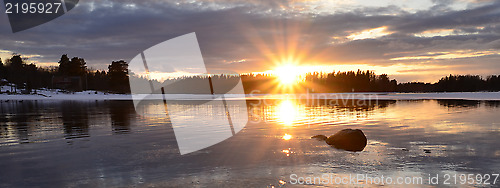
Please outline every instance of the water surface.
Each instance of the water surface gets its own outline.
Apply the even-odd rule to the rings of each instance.
[[[243,130],[234,136],[214,146],[186,155],[180,155],[172,127],[163,116],[154,118],[137,115],[131,101],[4,101],[0,103],[0,173],[0,187],[46,187],[145,186],[157,186],[161,187],[190,186],[212,187],[216,186],[241,187],[292,186],[290,175],[306,176],[365,174],[376,176],[415,176],[426,177],[437,174],[499,173],[500,165],[499,125],[500,121],[500,102],[488,101],[441,100],[360,101],[303,101],[289,99],[273,100],[248,100],[247,105],[249,122]],[[320,134],[330,135],[344,128],[362,129],[368,139],[368,144],[363,152],[350,152],[335,149],[309,137]],[[220,116],[213,106],[206,106],[187,101],[175,101],[175,109],[196,106],[206,115]],[[161,102],[150,102],[150,114],[163,107]],[[190,118],[185,118],[185,123],[189,126]]]

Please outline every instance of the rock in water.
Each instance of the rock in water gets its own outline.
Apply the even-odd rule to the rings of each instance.
[[[325,141],[329,138],[324,135],[317,135],[312,137],[310,137],[316,139],[320,141]]]
[[[367,143],[367,141],[366,137],[362,131],[358,129],[344,129],[327,138],[326,136],[322,135],[316,135],[311,138],[315,138],[319,140],[325,140],[326,143],[338,149],[341,149],[349,151],[362,151],[365,147]]]

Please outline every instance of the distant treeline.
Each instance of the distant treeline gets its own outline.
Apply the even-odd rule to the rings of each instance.
[[[278,92],[295,93],[297,92],[302,93],[308,92],[313,93],[350,92],[384,92],[397,91],[397,80],[390,80],[386,74],[376,75],[370,71],[364,71],[358,70],[357,72],[351,71],[346,72],[318,73],[319,72],[309,73],[302,77],[298,83],[292,87],[278,83],[276,77],[272,75],[254,74],[242,75],[242,80],[246,91],[260,90],[264,93],[274,93]]]
[[[363,71],[359,70],[357,71],[322,73],[315,72],[307,74],[303,80],[298,85],[291,89],[281,86],[285,92],[300,92],[321,93],[344,92],[465,92],[488,91],[500,91],[500,75],[495,75],[487,76],[484,80],[481,76],[475,75],[451,75],[441,78],[438,82],[434,83],[415,82],[399,83],[394,79],[390,79],[387,74],[377,75],[370,71]],[[280,85],[272,75],[255,75],[251,74],[242,76],[243,83],[246,91],[260,90],[264,93],[272,93],[279,89]]]
[[[320,73],[316,72],[303,75],[296,84],[286,85],[279,82],[275,75],[269,74],[218,75],[211,77],[216,93],[224,93],[228,91],[241,80],[246,93],[306,93],[357,92],[463,92],[486,91],[500,91],[500,76],[494,75],[483,78],[477,75],[451,75],[444,77],[435,83],[412,82],[404,83],[399,83],[394,79],[390,79],[387,74],[377,75],[370,71],[359,71]],[[65,54],[61,56],[58,66],[48,68],[38,67],[33,64],[27,64],[27,59],[15,54],[3,62],[0,58],[0,78],[3,84],[11,83],[15,85],[14,89],[21,89],[29,91],[40,88],[58,88],[70,91],[93,90],[120,93],[130,93],[129,78],[132,82],[145,83],[141,85],[148,86],[150,82],[154,85],[169,85],[168,93],[204,93],[210,87],[203,83],[208,83],[208,76],[189,76],[166,80],[162,82],[155,80],[151,82],[144,78],[136,75],[129,75],[128,68],[128,63],[122,60],[111,62],[107,70],[94,70],[88,69],[85,60],[79,57],[70,58]]]
[[[14,89],[21,89],[29,91],[33,89],[46,88],[58,88],[70,91],[95,90],[102,91],[108,91],[120,93],[125,93],[130,92],[128,80],[128,65],[124,60],[114,61],[108,66],[108,70],[95,71],[87,69],[86,63],[83,58],[75,57],[70,59],[65,53],[58,62],[59,66],[46,68],[42,67],[38,67],[34,64],[26,64],[27,58],[23,58],[19,55],[14,55],[9,59],[4,62],[0,59],[0,78],[4,84],[15,84]]]
[[[500,75],[493,75],[487,76],[485,80],[481,76],[475,75],[450,75],[440,79],[439,81],[433,84],[420,82],[416,82],[402,83],[398,84],[397,91],[400,92],[464,92],[487,91],[500,91]]]

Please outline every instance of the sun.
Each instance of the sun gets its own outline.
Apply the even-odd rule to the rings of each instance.
[[[288,85],[293,84],[299,81],[300,71],[299,67],[288,65],[285,66],[277,67],[274,71],[278,79],[281,84]]]

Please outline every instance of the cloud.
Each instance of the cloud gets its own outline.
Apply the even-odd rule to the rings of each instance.
[[[389,59],[394,61],[409,60],[433,60],[452,59],[471,58],[478,57],[496,55],[500,55],[500,51],[485,51],[459,50],[461,51],[447,52],[428,52],[424,54],[415,56],[406,56]]]
[[[67,14],[48,23],[25,31],[13,34],[8,27],[0,27],[1,49],[24,54],[40,54],[39,62],[57,62],[62,54],[83,57],[91,67],[106,69],[111,61],[121,59],[129,60],[142,51],[158,43],[187,33],[196,32],[204,59],[208,67],[222,67],[240,72],[265,71],[284,61],[291,61],[309,65],[369,65],[377,67],[401,64],[412,66],[422,62],[451,68],[441,72],[446,74],[463,69],[453,69],[449,65],[457,62],[457,58],[434,58],[443,56],[428,53],[445,52],[495,52],[500,49],[500,3],[492,1],[434,1],[427,4],[425,9],[411,9],[412,5],[382,3],[378,6],[363,6],[362,0],[351,3],[340,1],[339,10],[326,11],[330,5],[323,1],[302,1],[294,0],[266,1],[222,0],[200,1],[175,1],[147,0],[142,1],[122,0],[93,0],[80,2],[77,7]],[[500,65],[489,63],[497,60],[497,56],[482,55],[474,57],[475,66],[470,69],[470,73],[485,72],[483,66],[490,66],[487,70],[500,72]],[[0,17],[0,24],[8,26],[6,16]],[[402,61],[404,57],[416,57]]]
[[[379,38],[384,36],[392,34],[394,32],[391,32],[387,31],[387,27],[386,26],[382,26],[377,28],[369,29],[354,33],[346,37],[347,38],[351,40],[373,39]]]

